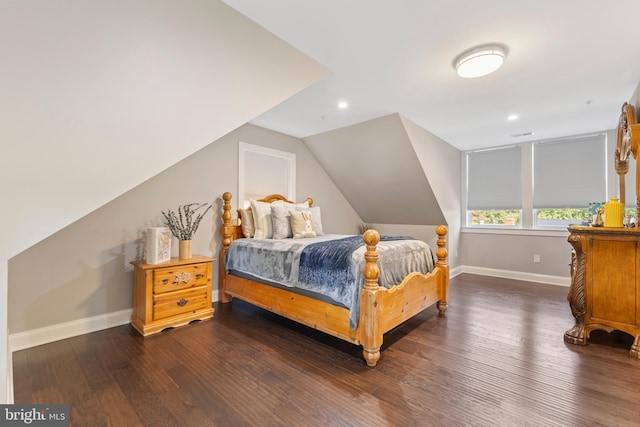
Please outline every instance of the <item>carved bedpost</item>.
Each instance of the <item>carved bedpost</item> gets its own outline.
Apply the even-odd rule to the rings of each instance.
[[[380,240],[380,234],[375,230],[371,229],[366,231],[363,236],[363,239],[366,245],[366,250],[365,257],[366,263],[364,269],[364,288],[374,290],[378,288],[378,281],[380,273],[377,263],[378,259],[378,255],[376,251],[376,246]]]
[[[447,298],[449,282],[449,268],[447,260],[448,253],[446,247],[446,235],[448,231],[447,227],[441,225],[436,228],[436,234],[438,235],[436,255],[438,259],[436,265],[443,270],[443,276],[440,280],[439,299],[437,303],[437,307],[439,312],[439,316],[444,316],[448,306]]]
[[[231,223],[231,203],[232,196],[230,192],[226,192],[222,195],[223,203],[223,212],[222,217],[223,225],[221,229],[221,233],[223,237],[219,260],[219,272],[218,277],[219,281],[218,286],[218,298],[221,303],[226,303],[231,301],[231,297],[226,294],[225,291],[226,269],[224,264],[224,260],[227,249],[233,239],[235,228]]]
[[[377,263],[378,257],[376,246],[380,240],[380,234],[375,230],[371,229],[366,231],[362,237],[366,245],[364,274],[364,286],[361,292],[361,317],[360,324],[365,326],[361,339],[363,348],[363,356],[368,366],[372,367],[376,365],[380,357],[380,349],[383,339],[382,333],[380,333],[380,305],[377,300],[379,289],[378,281],[380,273]]]
[[[572,246],[574,250],[571,261],[571,282],[569,292],[567,297],[575,320],[575,325],[564,334],[564,341],[572,344],[583,345],[587,345],[587,339],[584,319],[585,321],[586,308],[584,290],[584,284],[586,260],[586,256],[583,249],[584,236],[571,233],[568,238],[568,241]]]

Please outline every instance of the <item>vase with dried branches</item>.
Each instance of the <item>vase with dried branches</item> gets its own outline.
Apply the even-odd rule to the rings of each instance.
[[[170,229],[171,233],[179,240],[179,259],[188,259],[192,258],[191,248],[192,246],[192,238],[197,230],[202,219],[212,206],[211,204],[207,203],[202,204],[198,203],[191,203],[184,205],[180,205],[177,210],[177,213],[172,210],[162,211],[166,226]]]

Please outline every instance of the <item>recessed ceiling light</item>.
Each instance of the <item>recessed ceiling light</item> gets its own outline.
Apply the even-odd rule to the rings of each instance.
[[[501,67],[506,56],[506,48],[499,45],[482,45],[466,51],[457,57],[454,62],[455,69],[457,70],[458,75],[464,78],[471,78],[480,77],[492,73]]]
[[[512,114],[507,117],[507,120],[512,121],[517,120],[519,118],[518,114]]]
[[[518,137],[531,136],[535,135],[535,132],[531,131],[522,133],[515,134],[511,134],[512,137]]]
[[[338,108],[340,109],[344,109],[348,108],[348,103],[345,101],[340,101],[338,104]]]

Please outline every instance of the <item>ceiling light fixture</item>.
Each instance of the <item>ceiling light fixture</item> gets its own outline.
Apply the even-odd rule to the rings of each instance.
[[[471,78],[480,77],[492,73],[501,67],[504,61],[507,52],[505,47],[500,45],[482,45],[464,52],[455,59],[454,65],[458,75],[464,78]]]
[[[348,108],[348,103],[345,101],[340,101],[338,104],[338,108],[340,109],[344,109]]]
[[[508,122],[509,121],[513,121],[518,119],[519,118],[518,114],[512,114],[507,117]]]

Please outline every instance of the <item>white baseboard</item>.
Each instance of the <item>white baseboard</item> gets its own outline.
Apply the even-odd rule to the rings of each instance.
[[[13,352],[84,334],[93,332],[130,323],[131,317],[133,310],[131,309],[121,311],[59,324],[47,327],[9,335],[9,355]],[[212,291],[212,301],[218,301],[218,289]]]
[[[570,286],[570,277],[548,275],[525,272],[505,270],[471,266],[461,266],[462,273],[476,274],[479,275],[488,276],[518,280],[535,282],[563,286]]]
[[[461,274],[464,272],[462,266],[458,266],[454,268],[450,268],[449,274],[450,272],[450,278],[452,278]]]
[[[59,324],[24,332],[9,335],[9,342],[10,352],[17,351],[56,341],[121,325],[129,323],[132,315],[132,309],[125,310]]]

